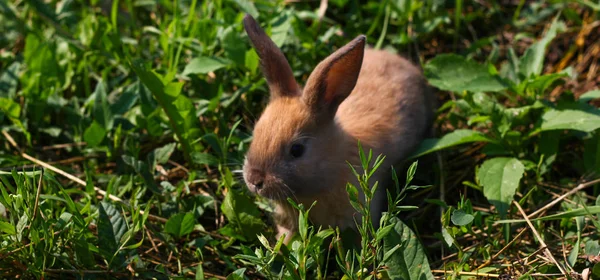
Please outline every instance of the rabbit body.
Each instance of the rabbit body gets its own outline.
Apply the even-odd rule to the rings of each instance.
[[[308,207],[318,201],[309,213],[309,219],[316,225],[353,228],[360,219],[350,203],[345,185],[349,182],[358,187],[358,182],[347,164],[351,163],[361,173],[357,144],[359,140],[365,151],[372,149],[374,155],[382,154],[386,156],[384,163],[372,177],[370,183],[378,181],[380,185],[371,205],[372,218],[377,226],[386,201],[385,186],[391,179],[389,166],[403,162],[430,130],[433,113],[432,98],[420,70],[404,58],[385,51],[365,49],[365,36],[360,36],[321,62],[311,74],[303,89],[297,85],[285,58],[253,20],[247,16],[244,23],[250,38],[261,59],[261,66],[270,87],[271,99],[255,126],[253,133],[254,137],[244,163],[244,178],[250,190],[273,201],[276,207],[275,218],[279,234],[286,234],[286,242],[297,229],[297,213],[285,199],[289,197]]]

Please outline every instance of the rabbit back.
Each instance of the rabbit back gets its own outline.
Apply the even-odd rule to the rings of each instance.
[[[336,120],[343,130],[355,139],[360,140],[364,146],[373,149],[374,155],[385,154],[389,164],[397,163],[403,160],[411,153],[430,130],[433,112],[433,97],[419,68],[407,60],[397,55],[381,50],[366,49],[360,74],[355,87],[351,94],[340,105],[336,114]]]

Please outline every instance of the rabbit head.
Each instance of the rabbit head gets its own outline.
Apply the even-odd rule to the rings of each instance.
[[[291,196],[298,199],[311,198],[328,191],[327,187],[341,183],[332,180],[341,180],[335,173],[349,169],[344,158],[348,153],[348,147],[344,143],[347,139],[335,119],[337,109],[355,87],[362,64],[366,40],[365,36],[359,36],[326,58],[314,69],[303,88],[298,85],[293,75],[290,65],[281,51],[265,33],[251,16],[247,15],[244,19],[244,26],[252,44],[260,59],[260,66],[270,89],[270,101],[255,126],[252,141],[244,163],[243,172],[245,182],[251,191],[265,197],[275,200],[284,200]]]

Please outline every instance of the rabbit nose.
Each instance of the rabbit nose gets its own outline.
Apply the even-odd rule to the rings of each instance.
[[[264,180],[265,175],[263,171],[256,169],[251,169],[248,175],[248,182],[253,185],[256,190],[257,191],[263,188]]]

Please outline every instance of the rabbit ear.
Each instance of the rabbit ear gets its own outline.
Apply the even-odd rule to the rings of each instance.
[[[306,83],[302,97],[307,105],[313,109],[318,113],[325,113],[331,116],[334,116],[338,106],[352,91],[356,84],[362,64],[366,38],[364,35],[360,35],[349,43],[332,54],[324,60],[313,70]]]
[[[271,92],[271,97],[299,95],[300,91],[299,87],[294,77],[290,66],[284,55],[281,51],[258,24],[253,17],[248,14],[243,18],[243,24],[252,44],[260,59],[261,70],[265,76]]]

